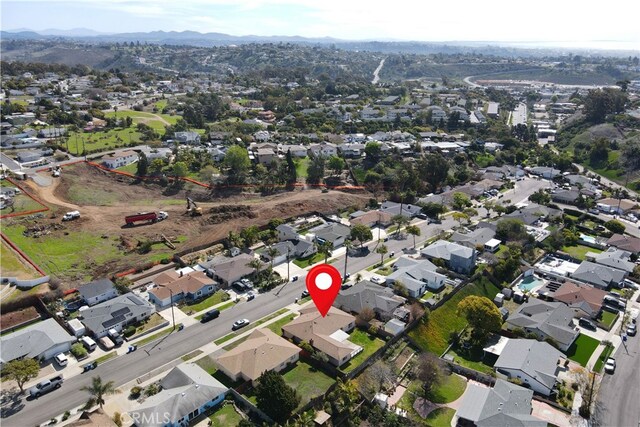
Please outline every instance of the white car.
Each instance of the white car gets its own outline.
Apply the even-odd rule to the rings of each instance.
[[[372,283],[379,284],[381,285],[385,283],[385,279],[384,278],[373,276],[370,280]]]
[[[251,322],[247,319],[240,319],[233,323],[232,328],[232,330],[236,330],[248,325]]]
[[[636,324],[631,324],[627,327],[627,331],[626,332],[628,336],[635,336],[637,332]]]
[[[604,368],[606,373],[608,373],[613,374],[615,370],[616,366],[616,362],[614,358],[610,357],[607,360]]]
[[[63,367],[67,365],[68,364],[68,360],[67,356],[63,353],[59,353],[54,357],[59,366]]]

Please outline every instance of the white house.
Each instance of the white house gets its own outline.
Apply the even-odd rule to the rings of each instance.
[[[103,165],[110,169],[114,169],[128,165],[137,161],[138,159],[138,154],[135,152],[130,150],[126,150],[112,156],[106,156],[102,158]]]

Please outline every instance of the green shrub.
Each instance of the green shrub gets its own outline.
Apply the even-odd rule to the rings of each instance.
[[[136,328],[133,326],[131,325],[124,329],[123,335],[126,337],[129,337],[135,334]]]
[[[140,396],[142,392],[142,388],[138,386],[135,386],[131,388],[130,393],[130,398],[135,399],[136,399]]]
[[[70,411],[66,410],[68,411],[65,411],[61,419],[61,421],[66,421],[70,416]]]
[[[81,359],[87,356],[89,354],[88,353],[84,346],[80,343],[75,343],[71,348],[71,352],[76,359]]]

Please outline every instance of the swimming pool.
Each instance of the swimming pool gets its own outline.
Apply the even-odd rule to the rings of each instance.
[[[535,276],[529,276],[522,279],[517,286],[520,290],[529,292],[544,285],[545,281]]]
[[[580,239],[586,242],[594,244],[597,243],[595,237],[589,236],[581,233],[580,235]]]

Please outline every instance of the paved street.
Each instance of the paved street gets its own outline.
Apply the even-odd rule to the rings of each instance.
[[[93,376],[101,376],[103,380],[114,381],[116,386],[120,386],[148,372],[207,344],[231,332],[231,324],[240,317],[255,321],[274,312],[294,302],[304,288],[304,279],[293,283],[289,283],[279,295],[275,295],[276,290],[260,295],[253,301],[240,303],[236,306],[222,312],[219,318],[206,324],[197,324],[171,334],[165,338],[140,348],[135,352],[106,362],[90,373],[76,376],[67,380],[60,389],[43,396],[36,400],[28,400],[24,398],[15,406],[13,414],[7,418],[2,419],[2,426],[31,426],[45,422],[53,417],[61,414],[64,410],[76,407],[85,403],[88,397],[87,393],[78,389],[89,384]],[[4,413],[9,407],[3,404],[3,414],[8,417],[9,413]]]
[[[617,364],[616,370],[613,375],[604,374],[598,394],[599,398],[596,407],[596,416],[595,425],[602,426],[636,427],[640,425],[640,372],[638,368],[640,364],[640,336],[636,335],[635,337],[629,337],[625,345],[621,345],[614,356]]]

